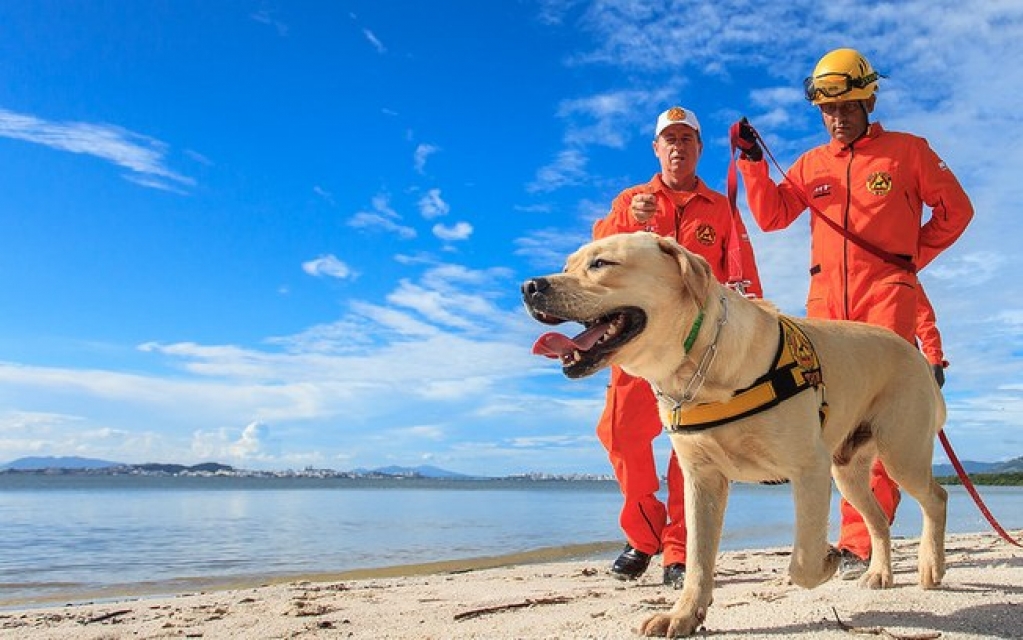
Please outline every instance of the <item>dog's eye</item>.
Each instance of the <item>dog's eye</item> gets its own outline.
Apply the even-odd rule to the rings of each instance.
[[[596,258],[590,263],[589,268],[592,269],[601,269],[605,267],[614,265],[618,263],[612,261],[601,258]]]

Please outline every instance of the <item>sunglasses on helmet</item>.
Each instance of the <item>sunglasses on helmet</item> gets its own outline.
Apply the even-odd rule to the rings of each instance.
[[[809,101],[813,101],[819,96],[834,98],[848,93],[855,89],[863,89],[881,77],[879,73],[873,72],[865,76],[857,78],[845,73],[827,73],[816,76],[807,77],[804,81],[805,98]]]

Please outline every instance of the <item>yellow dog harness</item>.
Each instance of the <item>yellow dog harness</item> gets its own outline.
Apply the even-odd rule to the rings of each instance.
[[[765,411],[811,387],[820,391],[819,414],[822,428],[826,419],[827,404],[824,398],[824,386],[819,359],[812,343],[803,331],[788,318],[779,317],[779,345],[773,364],[767,372],[748,387],[738,391],[726,402],[703,403],[684,409],[679,403],[669,411],[670,420],[665,430],[674,433],[703,430],[718,426]]]

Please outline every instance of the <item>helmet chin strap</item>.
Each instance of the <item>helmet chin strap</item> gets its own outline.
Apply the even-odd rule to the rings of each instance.
[[[859,140],[865,137],[869,131],[870,127],[870,112],[867,108],[865,100],[859,100],[858,102],[860,107],[863,111],[865,118],[865,125],[863,131],[853,140],[844,145],[844,149],[849,149]]]
[[[864,131],[864,136],[870,127],[870,111],[867,107],[867,100],[860,100],[859,104],[863,112],[865,117],[865,121],[866,125]]]
[[[870,128],[870,113],[867,108],[865,100],[859,100],[859,105],[863,112],[865,117],[865,125],[863,131],[852,141],[846,147],[851,147],[856,142],[866,136]]]

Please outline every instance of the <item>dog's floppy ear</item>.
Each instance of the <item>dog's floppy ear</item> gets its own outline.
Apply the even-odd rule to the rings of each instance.
[[[661,251],[671,256],[677,261],[683,283],[691,289],[696,298],[699,305],[706,297],[710,284],[714,277],[713,273],[709,264],[703,257],[686,250],[674,239],[666,237],[659,237],[658,244]]]

